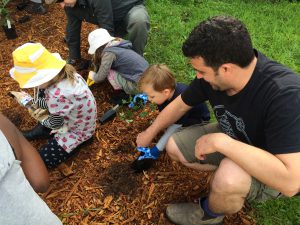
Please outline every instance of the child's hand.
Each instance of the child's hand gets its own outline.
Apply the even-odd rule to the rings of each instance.
[[[21,105],[27,107],[27,106],[29,107],[33,98],[27,93],[25,92],[21,92],[11,91],[7,94],[12,97]]]
[[[30,115],[35,119],[40,122],[42,122],[48,118],[49,116],[48,111],[47,109],[43,109],[39,108],[35,110],[29,109],[28,110]]]
[[[90,86],[94,84],[95,83],[94,78],[95,72],[94,71],[90,71],[87,79],[87,85]]]
[[[138,101],[142,102],[143,105],[146,105],[148,98],[149,97],[145,94],[136,94],[133,99],[132,101],[128,106],[129,108],[133,108],[137,102],[140,102]]]

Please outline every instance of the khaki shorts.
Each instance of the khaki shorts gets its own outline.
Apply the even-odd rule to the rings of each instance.
[[[190,126],[190,127],[183,128],[178,131],[172,135],[172,137],[186,160],[191,163],[210,164],[218,166],[224,157],[221,153],[217,152],[207,155],[205,160],[200,160],[195,157],[195,144],[197,139],[206,134],[213,133],[222,132],[217,123],[210,123],[203,125],[204,124]],[[252,176],[251,186],[247,198],[248,201],[256,200],[257,201],[264,201],[268,199],[275,199],[280,196],[280,192],[273,189],[263,184],[254,178]]]

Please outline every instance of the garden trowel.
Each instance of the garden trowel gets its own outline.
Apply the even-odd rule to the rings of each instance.
[[[118,104],[116,105],[112,108],[109,110],[105,112],[103,116],[99,118],[100,123],[103,124],[109,121],[115,117],[116,115],[117,109],[121,106]]]

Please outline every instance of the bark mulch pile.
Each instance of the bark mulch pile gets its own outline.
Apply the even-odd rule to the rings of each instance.
[[[58,168],[50,171],[51,185],[48,191],[41,196],[49,206],[62,220],[64,224],[92,224],[96,225],[113,224],[170,224],[164,214],[167,204],[177,202],[196,201],[200,195],[207,192],[208,181],[211,174],[194,171],[170,160],[168,156],[164,154],[149,171],[139,174],[134,173],[130,168],[130,164],[138,154],[135,148],[136,135],[148,126],[158,113],[148,106],[133,113],[133,122],[128,123],[118,116],[113,120],[103,125],[98,124],[93,140],[83,145],[78,153],[64,164]],[[30,15],[30,21],[23,23],[15,22],[19,38],[12,40],[7,40],[3,32],[0,32],[1,53],[0,58],[1,65],[0,70],[0,94],[1,112],[5,115],[18,127],[22,130],[31,129],[36,123],[29,115],[26,110],[17,104],[14,100],[7,96],[7,92],[13,90],[18,91],[19,87],[7,74],[12,65],[12,58],[11,54],[14,49],[24,43],[31,41],[41,42],[48,49],[52,52],[59,52],[66,60],[68,48],[63,41],[66,19],[64,12],[58,5],[48,7],[49,11],[46,15]],[[108,101],[112,92],[110,85],[105,82],[91,87],[97,102],[99,116],[113,106]],[[225,219],[224,224],[241,224],[252,225],[256,223],[249,215],[250,207],[245,207],[242,211]],[[85,23],[82,32],[82,56],[87,59],[87,34],[96,27]],[[17,11],[16,6],[19,1],[14,1],[9,5],[16,22],[27,13],[24,11]],[[45,140],[31,142],[37,148],[44,144]],[[86,79],[87,70],[81,73]],[[122,110],[128,110],[125,106]],[[147,112],[142,115],[142,111]]]

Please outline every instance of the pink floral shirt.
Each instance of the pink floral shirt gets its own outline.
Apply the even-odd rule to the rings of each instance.
[[[97,112],[96,102],[92,93],[83,78],[78,74],[76,74],[76,81],[72,84],[69,80],[65,79],[58,83],[54,84],[45,90],[45,97],[48,108],[50,114],[57,115],[64,117],[64,127],[67,128],[65,133],[57,133],[53,136],[61,147],[62,147],[69,153],[80,144],[90,138],[91,138],[95,131],[96,126]]]

